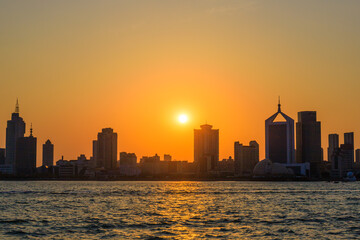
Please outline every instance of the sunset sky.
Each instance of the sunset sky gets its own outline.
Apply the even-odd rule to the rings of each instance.
[[[36,1],[0,0],[0,147],[5,147],[6,121],[10,119],[17,97],[20,103],[20,114],[27,124],[27,135],[31,122],[38,141],[38,166],[42,159],[42,144],[49,138],[55,145],[55,161],[64,155],[65,159],[73,159],[81,154],[92,155],[92,141],[103,127],[112,127],[118,134],[118,151],[136,152],[137,156],[170,153],[174,159],[193,161],[193,129],[206,122],[220,130],[220,159],[233,155],[234,140],[245,144],[254,139],[260,144],[260,159],[264,158],[265,140],[264,120],[277,111],[277,97],[281,95],[282,111],[297,121],[297,111],[316,110],[322,125],[322,147],[327,148],[327,134],[334,133],[342,134],[347,131],[355,131],[355,148],[360,148],[360,1],[290,1],[181,0],[77,1]],[[177,119],[179,114],[187,114],[189,121],[183,125]]]

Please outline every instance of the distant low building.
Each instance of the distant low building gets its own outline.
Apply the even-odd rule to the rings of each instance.
[[[129,166],[136,167],[137,163],[137,157],[135,153],[133,153],[121,152],[120,155],[120,164],[119,162],[120,167],[123,166]]]
[[[168,154],[164,154],[164,161],[171,161],[172,160],[172,156]]]
[[[230,155],[228,159],[224,159],[220,161],[219,161],[218,165],[218,169],[221,174],[230,175],[234,175],[235,168],[234,165],[234,160]]]
[[[91,169],[91,162],[90,160],[86,158],[86,156],[82,154],[76,159],[78,160],[64,160],[64,158],[61,159],[56,162],[56,166],[58,170],[58,176],[62,178],[80,176],[91,176],[93,175],[93,171]]]
[[[141,174],[146,175],[156,175],[161,173],[160,164],[160,158],[156,153],[155,156],[150,157],[146,156],[143,156],[140,160],[140,161],[139,165],[141,170]]]
[[[259,161],[259,146],[257,142],[255,141],[251,141],[248,146],[244,146],[244,145],[237,142],[234,143],[235,175],[240,176],[250,176],[253,174],[253,170],[255,166]]]
[[[139,175],[141,171],[140,170],[137,166],[137,157],[135,153],[133,153],[121,152],[120,155],[119,167],[120,171],[120,175],[125,176],[135,176]]]

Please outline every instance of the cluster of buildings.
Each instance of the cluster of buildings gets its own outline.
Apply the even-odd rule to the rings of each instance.
[[[265,120],[265,149],[266,159],[259,161],[259,144],[255,141],[250,141],[249,145],[245,145],[237,141],[234,144],[234,156],[227,159],[219,160],[219,131],[208,124],[201,125],[199,129],[194,130],[194,162],[172,160],[171,155],[165,154],[162,159],[156,154],[152,156],[143,156],[138,160],[135,153],[118,152],[117,145],[118,134],[110,128],[104,128],[93,142],[93,155],[89,158],[82,154],[76,160],[65,160],[63,157],[54,164],[54,146],[49,139],[43,145],[41,168],[36,166],[37,152],[37,138],[33,136],[33,131],[31,127],[29,136],[25,136],[26,125],[19,113],[19,105],[17,101],[15,111],[7,123],[6,136],[6,149],[0,149],[0,175],[22,177],[99,178],[146,176],[198,176],[258,178],[265,177],[298,177],[315,179],[328,178],[341,179],[347,177],[349,172],[354,172],[360,168],[360,149],[354,150],[354,136],[352,132],[344,134],[344,143],[339,145],[339,134],[329,134],[328,160],[324,162],[323,151],[321,144],[321,123],[317,120],[316,111],[307,111],[299,112],[296,124],[292,118],[283,113],[279,102],[277,112]]]

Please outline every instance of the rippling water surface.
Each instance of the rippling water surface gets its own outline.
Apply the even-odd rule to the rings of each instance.
[[[28,182],[0,182],[0,239],[35,239],[39,238],[60,239],[195,239],[203,238],[208,239],[221,238],[234,239],[360,239],[360,182],[348,183],[310,182],[153,182]]]

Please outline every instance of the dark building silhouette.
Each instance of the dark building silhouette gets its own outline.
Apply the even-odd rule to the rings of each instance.
[[[224,159],[220,161],[219,161],[218,165],[218,169],[221,175],[224,176],[232,176],[234,175],[235,167],[234,158],[233,160],[231,156],[230,155],[228,159]]]
[[[22,137],[17,140],[16,145],[16,155],[15,174],[19,176],[30,176],[36,173],[36,156],[37,138],[33,137],[32,130],[31,128],[30,132],[30,136],[28,137]]]
[[[358,165],[360,162],[360,149],[356,149],[355,154],[356,152],[355,156],[356,154],[356,160],[355,161]]]
[[[204,174],[212,172],[216,170],[217,164],[219,160],[219,129],[212,129],[211,125],[206,124],[204,125],[200,125],[201,129],[194,129],[194,162],[196,166],[197,172]]]
[[[172,161],[172,156],[169,154],[164,154],[164,161]]]
[[[109,128],[104,128],[98,135],[97,141],[94,144],[96,148],[95,153],[97,154],[94,157],[96,163],[96,167],[101,168],[108,169],[106,170],[115,169],[117,165],[117,133],[113,133],[113,129]]]
[[[54,164],[54,146],[51,142],[50,140],[47,140],[45,144],[43,144],[43,160],[42,165],[45,166],[53,166]]]
[[[246,175],[248,176],[252,175],[254,167],[259,161],[259,144],[255,141],[251,141],[248,146],[244,146],[244,145],[237,142],[234,143],[234,159],[235,175],[242,176]]]
[[[135,153],[133,153],[121,152],[120,155],[120,167],[123,166],[129,166],[136,167],[137,163],[137,157]]]
[[[342,178],[346,177],[347,172],[352,172],[354,169],[354,135],[351,131],[350,133],[345,133],[344,136],[344,144],[340,144],[340,148],[335,148],[331,156],[331,161],[332,165],[331,170],[331,174],[333,178]]]
[[[316,111],[304,111],[298,113],[298,121],[296,124],[296,161],[299,163],[303,163],[310,162],[310,173],[311,177],[320,177],[320,169],[322,161],[321,136],[321,123],[317,120],[316,115]]]
[[[161,173],[160,158],[160,156],[156,154],[154,155],[156,156],[147,157],[149,156],[143,156],[140,160],[140,161],[139,165],[141,170],[141,174],[146,175],[156,175]]]
[[[0,148],[0,165],[4,165],[5,163],[5,149],[4,148]]]
[[[352,132],[347,132],[349,133],[344,133],[344,143],[346,146],[347,144],[350,152],[350,147],[352,152],[351,157],[351,161],[349,158],[349,160],[353,165],[354,161],[354,133]]]
[[[331,161],[331,157],[333,154],[335,150],[335,149],[339,148],[339,135],[337,134],[329,134],[328,139],[328,159],[329,163]]]
[[[294,120],[288,116],[284,114],[281,110],[280,100],[278,106],[278,111],[273,115],[265,121],[265,134],[266,154],[266,158],[271,160],[274,163],[290,164],[294,163],[295,158],[294,139]],[[276,121],[276,119],[280,115],[285,119],[281,121]]]
[[[17,100],[16,104],[15,111],[12,115],[11,120],[7,121],[6,136],[6,157],[5,164],[11,166],[13,170],[14,168],[15,170],[16,162],[16,154],[17,140],[20,138],[24,137],[25,131],[25,123],[21,117],[19,115],[19,105]]]
[[[97,166],[96,163],[97,156],[98,146],[98,142],[97,140],[93,140],[92,151],[93,149],[93,154],[91,160],[91,164],[90,164],[92,168],[95,168]]]

